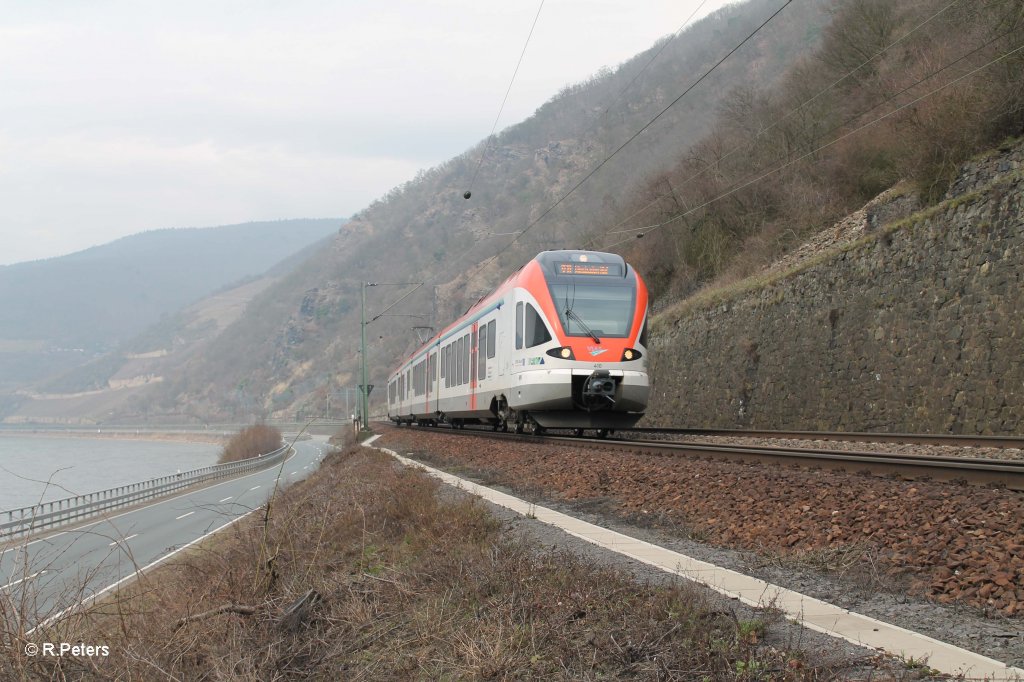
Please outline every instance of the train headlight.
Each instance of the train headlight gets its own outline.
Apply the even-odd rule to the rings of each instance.
[[[631,361],[639,359],[642,357],[642,353],[636,349],[628,348],[624,350],[622,357],[622,361]]]
[[[575,358],[571,347],[566,346],[566,347],[555,348],[547,351],[546,354],[552,357],[567,360],[574,360]]]

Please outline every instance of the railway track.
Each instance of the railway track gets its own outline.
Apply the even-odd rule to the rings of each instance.
[[[800,448],[697,443],[681,441],[622,439],[597,439],[552,435],[521,435],[471,428],[463,430],[452,429],[452,433],[461,436],[497,439],[518,439],[524,442],[561,443],[598,449],[623,450],[653,455],[680,456],[736,461],[770,463],[803,467],[837,469],[880,476],[896,476],[910,480],[927,479],[980,485],[1001,486],[1017,491],[1024,491],[1024,460],[992,459],[887,453],[864,451],[841,451],[816,448]],[[736,431],[711,433],[702,429],[701,435],[736,435],[781,438],[794,438],[793,433]],[[632,432],[683,433],[695,434],[697,430],[671,429],[643,430],[633,428]],[[907,436],[901,441],[884,440],[880,442],[906,442],[909,437],[921,438],[917,443],[935,444],[933,436]],[[986,439],[974,436],[971,441],[977,444],[981,439],[987,447],[993,445]],[[899,438],[900,434],[879,434],[888,437]],[[876,434],[853,434],[866,437]],[[945,440],[942,445],[956,444]],[[1013,444],[1000,447],[1020,447]],[[1002,439],[996,442],[1014,441]]]
[[[980,436],[941,434],[933,435],[893,433],[842,432],[790,431],[723,429],[659,428],[650,428],[638,427],[619,431],[642,434],[657,434],[691,436],[747,437],[798,440],[817,440],[851,442],[894,443],[920,445],[936,445],[960,447],[984,447],[1024,449],[1024,437],[1014,436]]]

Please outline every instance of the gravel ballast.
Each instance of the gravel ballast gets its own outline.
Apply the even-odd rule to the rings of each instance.
[[[847,473],[589,450],[584,447],[472,438],[440,430],[386,428],[381,444],[490,485],[505,485],[521,497],[570,512],[588,520],[911,629],[1020,667],[1024,662],[1024,545],[1024,496],[1012,491],[920,481],[912,482]]]

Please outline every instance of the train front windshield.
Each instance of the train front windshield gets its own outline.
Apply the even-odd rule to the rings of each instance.
[[[609,337],[622,338],[628,335],[631,328],[635,306],[635,286],[569,283],[551,283],[550,289],[563,328],[569,336],[590,336],[591,332],[598,337]]]

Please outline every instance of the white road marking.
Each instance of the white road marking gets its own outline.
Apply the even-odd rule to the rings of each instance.
[[[47,535],[38,539],[18,544],[23,548],[40,542],[44,542],[71,532],[80,533],[86,529],[105,522],[109,522],[121,517],[136,513],[140,508],[136,508],[105,518],[90,522],[67,531],[63,531],[52,535]],[[258,475],[263,474],[265,470],[261,470],[252,473],[208,486],[200,489],[202,491],[208,490]],[[168,498],[153,502],[142,507],[148,509],[185,497],[192,495],[199,491],[189,491]],[[291,454],[285,461],[289,460],[297,456],[298,452],[292,448]]]
[[[31,580],[47,572],[46,570],[42,570],[26,577],[9,583],[1,587],[0,589],[6,589],[14,586],[19,584],[19,583]]]
[[[190,511],[180,516],[176,517],[176,520],[179,520],[191,515],[195,513],[194,511]]]
[[[165,562],[173,556],[199,542],[204,538],[216,533],[225,528],[236,523],[262,508],[262,506],[247,512],[153,561],[135,572],[92,594],[81,601],[49,617],[26,632],[29,636],[38,629],[55,622],[67,614],[91,603],[104,594],[150,569]],[[98,524],[135,513],[139,509],[133,509],[108,518],[91,522],[71,530],[78,532]],[[144,506],[150,508],[194,494],[190,491]],[[262,470],[253,473],[206,487],[207,490],[239,480],[264,473]],[[72,531],[64,531],[22,544],[23,547],[52,539]],[[25,579],[15,581],[0,588],[4,589],[47,572],[43,570]],[[293,449],[286,460],[296,456],[298,452]],[[194,513],[194,511],[176,517],[176,521]],[[262,486],[257,485],[249,490],[254,490]],[[222,502],[232,498],[228,496]]]
[[[229,496],[220,500],[218,501],[222,503],[232,499],[233,496]]]
[[[48,618],[24,633],[28,636],[32,635],[37,629],[48,626],[74,610],[84,607],[91,603],[104,594],[150,569],[165,562],[175,555],[194,545],[207,537],[216,533],[225,528],[242,520],[263,507],[258,507],[234,519],[155,560],[146,566],[89,596],[78,603],[68,607],[56,614]]]
[[[252,491],[257,489],[261,487],[260,484],[249,489],[249,491]]]
[[[138,536],[138,533],[130,535],[124,538],[123,541],[126,542],[131,539]],[[118,544],[122,540],[116,540],[113,542],[109,543],[108,547],[109,546],[113,546]]]
[[[295,471],[294,471],[289,474],[290,475],[295,475],[299,472]]]

